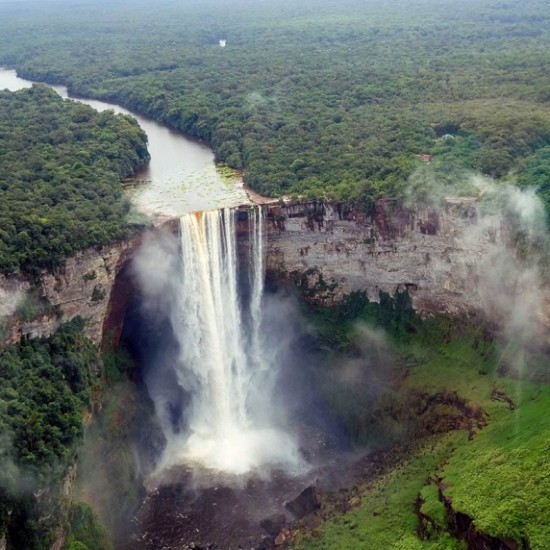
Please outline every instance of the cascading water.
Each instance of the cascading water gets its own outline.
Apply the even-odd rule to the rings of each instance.
[[[262,326],[262,300],[264,288],[265,268],[264,233],[264,212],[262,208],[254,208],[251,213],[251,222],[249,225],[249,257],[254,259],[249,265],[250,271],[250,285],[252,290],[250,302],[251,337],[250,344],[250,356],[256,369],[261,369],[265,367],[266,363],[263,359],[262,348],[260,338]]]
[[[261,208],[251,209],[249,217],[249,298],[246,304],[240,295],[236,247],[234,210],[228,209],[189,214],[180,219],[181,252],[180,272],[172,307],[171,322],[180,346],[179,359],[174,367],[178,383],[191,398],[176,427],[173,422],[163,423],[168,443],[164,457],[164,465],[197,462],[205,467],[240,474],[265,466],[297,468],[301,462],[298,449],[292,437],[276,426],[269,413],[273,376],[276,366],[266,359],[261,340],[264,275],[264,216]]]

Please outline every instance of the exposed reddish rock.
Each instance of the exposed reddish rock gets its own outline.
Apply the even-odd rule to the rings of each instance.
[[[275,547],[276,546],[281,546],[286,542],[287,542],[290,537],[290,532],[288,528],[283,528],[274,540]]]
[[[394,199],[384,198],[376,201],[373,217],[376,229],[376,234],[379,239],[388,240],[392,240],[411,231],[411,226],[414,222],[413,213],[409,210],[402,207],[398,201]]]
[[[125,263],[121,267],[115,279],[110,298],[107,312],[103,324],[103,344],[113,347],[118,346],[126,312],[131,299],[136,291],[136,284],[131,273],[130,266],[130,259],[126,259]]]

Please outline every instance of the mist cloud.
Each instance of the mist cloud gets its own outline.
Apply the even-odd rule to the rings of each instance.
[[[143,297],[143,307],[151,314],[165,311],[170,301],[178,271],[178,241],[172,234],[165,232],[153,232],[148,234],[133,261],[132,270],[138,281]]]
[[[546,336],[549,320],[545,311],[547,299],[543,277],[544,267],[548,260],[547,248],[548,240],[544,208],[534,189],[521,189],[510,183],[499,183],[481,175],[462,172],[456,181],[443,181],[438,187],[436,175],[424,167],[412,177],[414,183],[410,188],[407,202],[409,206],[421,206],[441,211],[447,196],[470,196],[474,200],[468,201],[468,219],[453,231],[453,270],[462,272],[459,278],[465,279],[463,291],[473,297],[489,322],[499,327],[499,333],[506,342],[513,342],[513,349],[522,350],[527,346],[548,344]],[[431,268],[448,272],[450,265],[433,258]]]
[[[0,287],[0,321],[6,317],[14,314],[18,306],[24,298],[25,294],[22,290],[10,290]]]
[[[0,469],[0,490],[10,497],[15,498],[28,495],[40,486],[32,473],[24,468],[17,465],[15,459],[15,450],[13,444],[12,433],[4,432],[0,434],[0,462],[2,466]]]

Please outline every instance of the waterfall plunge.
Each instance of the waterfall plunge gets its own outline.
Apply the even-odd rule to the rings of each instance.
[[[181,423],[185,427],[179,431],[170,423],[163,423],[168,442],[163,461],[164,466],[182,463],[198,463],[207,468],[240,474],[266,467],[279,467],[295,470],[301,467],[301,458],[294,438],[276,424],[270,413],[273,402],[273,385],[278,365],[271,364],[272,355],[262,346],[262,304],[264,277],[264,216],[261,208],[252,209],[249,216],[249,240],[250,246],[248,272],[250,288],[249,298],[245,304],[239,293],[234,212],[227,208],[222,210],[189,214],[180,219],[181,252],[181,270],[172,307],[171,322],[180,346],[179,360],[174,367],[179,385],[192,396]]]

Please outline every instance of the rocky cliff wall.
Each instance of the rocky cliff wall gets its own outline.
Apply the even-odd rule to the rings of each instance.
[[[304,205],[271,207],[269,214],[267,268],[269,276],[290,281],[300,286],[310,301],[327,305],[338,303],[347,294],[353,291],[365,291],[371,300],[378,301],[380,290],[392,294],[399,290],[408,290],[416,310],[423,314],[440,312],[473,313],[489,305],[487,287],[492,278],[506,279],[507,273],[499,273],[493,265],[508,247],[512,230],[500,213],[480,213],[473,198],[449,198],[441,209],[423,208],[407,209],[390,199],[379,200],[371,217],[353,209],[345,211],[339,206]]]
[[[380,290],[392,294],[399,290],[408,290],[416,310],[425,315],[442,312],[474,314],[495,309],[495,318],[521,307],[530,311],[529,315],[549,326],[550,299],[535,270],[524,269],[510,244],[514,232],[500,211],[481,214],[474,198],[451,198],[440,208],[405,208],[391,199],[378,200],[372,216],[342,205],[305,204],[268,206],[266,267],[268,277],[298,285],[307,300],[326,305],[336,304],[351,291],[365,291],[371,300],[378,301]],[[88,319],[86,335],[99,345],[106,330],[118,334],[123,323],[126,305],[135,289],[127,266],[144,235],[136,235],[131,239],[100,248],[82,251],[68,259],[64,267],[53,274],[43,274],[41,281],[41,292],[58,314],[51,313],[28,322],[18,321],[12,316],[14,299],[28,291],[30,285],[22,278],[0,278],[0,301],[6,311],[0,311],[4,326],[4,342],[17,342],[21,336],[47,336],[64,321],[80,316]],[[242,250],[246,250],[247,222],[246,208],[242,209],[237,227]],[[161,228],[176,234],[178,225],[171,220]],[[505,294],[507,302],[504,306],[498,299]]]
[[[0,291],[11,299],[12,305],[3,317],[4,331],[4,342],[8,344],[18,342],[23,336],[36,337],[48,336],[58,328],[60,324],[79,316],[87,319],[85,334],[98,345],[102,339],[105,320],[108,316],[112,297],[112,291],[118,274],[129,260],[142,239],[140,234],[126,240],[101,247],[83,250],[67,260],[64,266],[53,273],[43,273],[38,284],[38,294],[50,303],[51,311],[29,321],[20,320],[14,315],[17,301],[21,301],[32,285],[20,277],[4,278],[0,281]]]

